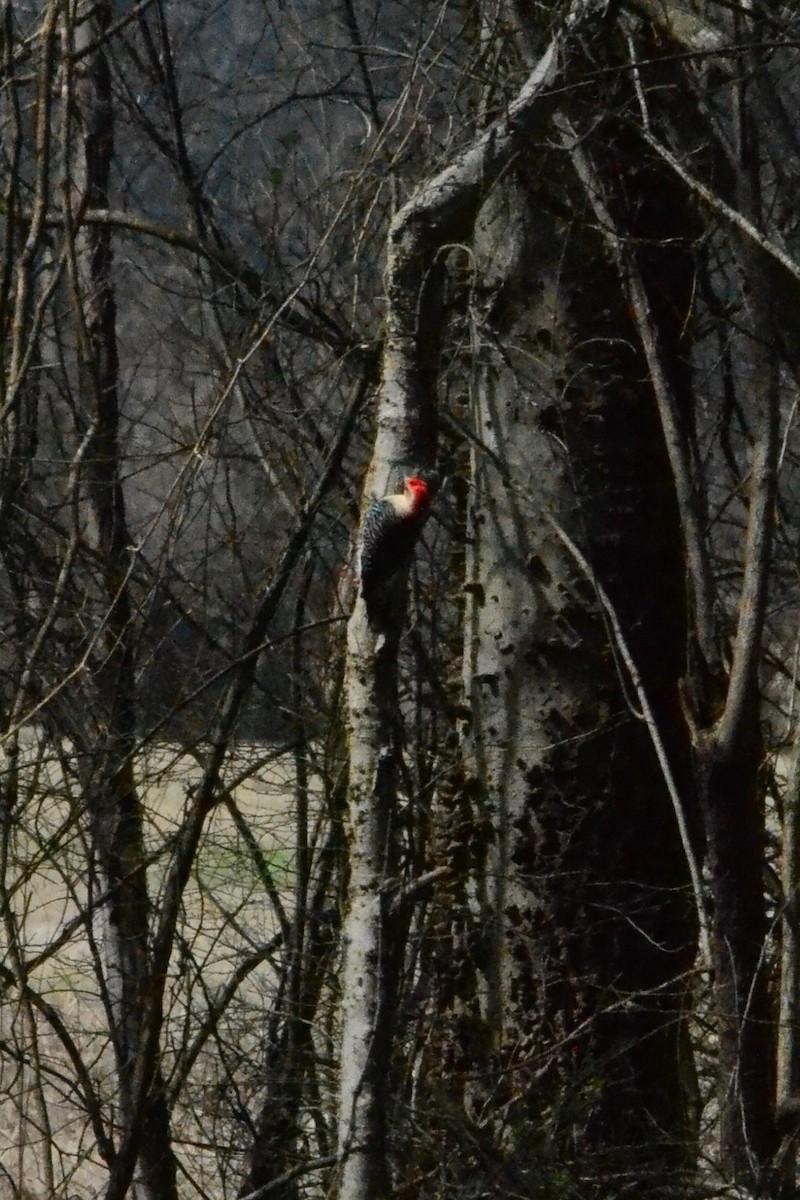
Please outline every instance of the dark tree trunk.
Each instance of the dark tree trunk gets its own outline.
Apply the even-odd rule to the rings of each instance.
[[[712,945],[718,1030],[718,1062],[721,1158],[733,1176],[757,1182],[776,1149],[774,1122],[774,1028],[764,953],[767,933],[762,877],[765,850],[764,819],[758,776],[762,753],[757,697],[752,697],[751,718],[727,754],[711,743],[698,752],[697,773],[707,839],[707,866],[714,902]]]

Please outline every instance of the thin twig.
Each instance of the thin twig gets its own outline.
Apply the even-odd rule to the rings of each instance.
[[[660,732],[642,680],[624,634],[614,606],[582,552],[561,526],[546,512],[543,517],[569,552],[593,587],[610,623],[619,653],[627,669],[641,709],[641,718],[646,724],[673,807],[683,848],[690,874],[699,926],[701,959],[701,967],[710,968],[711,960],[709,928],[703,893],[702,877],[692,843],[684,808]]]

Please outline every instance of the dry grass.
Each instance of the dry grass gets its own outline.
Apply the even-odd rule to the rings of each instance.
[[[19,987],[6,990],[0,1016],[0,1198],[91,1197],[101,1191],[105,1174],[80,1096],[74,1088],[75,1070],[47,1012],[54,1014],[76,1046],[108,1119],[114,1108],[115,1076],[94,950],[102,934],[102,912],[83,920],[90,891],[83,803],[73,780],[30,734],[19,767],[20,790],[6,847],[3,958],[14,975],[38,957],[42,960],[28,975],[28,987],[50,1010],[35,1007]],[[228,809],[220,805],[209,819],[184,899],[180,934],[167,987],[167,1016],[164,1037],[166,1075],[177,1092],[174,1135],[182,1169],[181,1194],[221,1197],[236,1185],[242,1128],[235,1111],[253,1089],[264,1014],[274,994],[275,968],[268,957],[246,976],[185,1077],[181,1067],[212,1008],[245,958],[254,956],[277,932],[277,918],[256,863]],[[265,764],[263,747],[240,747],[226,776],[239,810],[258,844],[279,894],[289,900],[294,857],[293,778],[290,761]],[[179,828],[200,768],[177,749],[161,746],[136,762],[145,812],[151,898],[157,911],[172,837]]]

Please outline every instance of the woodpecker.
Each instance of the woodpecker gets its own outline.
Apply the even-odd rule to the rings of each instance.
[[[375,627],[383,624],[391,591],[386,586],[395,574],[407,564],[428,514],[431,499],[428,485],[415,475],[404,478],[404,492],[371,499],[362,523],[359,541],[359,576],[369,622]]]

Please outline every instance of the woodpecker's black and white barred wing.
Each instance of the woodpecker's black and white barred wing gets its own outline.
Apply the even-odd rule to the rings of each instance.
[[[380,625],[389,599],[393,577],[409,562],[427,513],[427,492],[420,494],[419,489],[425,485],[413,478],[411,487],[407,481],[405,493],[372,499],[363,518],[359,540],[358,569],[362,594],[366,604],[368,620],[375,626]]]

